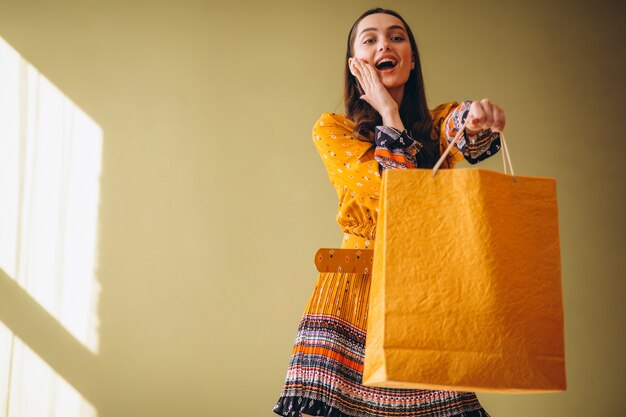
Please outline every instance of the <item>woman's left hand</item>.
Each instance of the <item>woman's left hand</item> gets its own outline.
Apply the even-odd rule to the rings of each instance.
[[[466,127],[468,133],[473,134],[480,132],[482,130],[490,129],[494,131],[501,132],[505,126],[505,115],[503,109],[488,99],[486,98],[479,101],[472,102],[467,118],[468,121]]]

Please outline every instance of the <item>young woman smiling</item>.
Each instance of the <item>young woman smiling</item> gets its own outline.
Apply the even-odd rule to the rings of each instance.
[[[427,107],[418,50],[412,32],[402,17],[394,11],[377,8],[365,12],[353,25],[348,35],[345,75],[345,115],[329,112],[322,114],[313,127],[313,140],[339,198],[338,222],[344,233],[342,248],[373,248],[382,170],[388,169],[432,168],[467,119],[466,131],[444,161],[443,168],[451,168],[462,159],[474,164],[496,153],[500,147],[499,132],[505,128],[505,117],[502,109],[489,100],[444,103],[431,110]],[[447,417],[489,417],[474,393],[445,390],[395,389],[362,386],[362,376],[370,282],[371,274],[337,273],[320,273],[298,328],[283,390],[273,411],[280,415],[342,417],[346,416]]]

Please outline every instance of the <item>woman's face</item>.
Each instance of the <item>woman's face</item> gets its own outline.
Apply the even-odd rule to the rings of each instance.
[[[355,57],[367,61],[378,73],[383,84],[387,89],[400,87],[404,85],[408,79],[414,64],[410,41],[401,20],[394,16],[384,13],[376,13],[367,16],[360,21],[356,29],[356,34],[353,48]],[[392,61],[387,63],[382,59],[387,58]]]

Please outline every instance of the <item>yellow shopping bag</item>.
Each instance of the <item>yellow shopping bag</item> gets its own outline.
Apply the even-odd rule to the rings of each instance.
[[[566,389],[564,346],[564,331],[556,186],[554,178],[518,176],[504,174],[484,169],[437,170],[452,146],[453,141],[434,169],[386,170],[383,176],[375,244],[363,374],[363,385],[396,388],[446,389],[462,391],[523,392],[561,391]],[[503,157],[508,154],[502,134]]]

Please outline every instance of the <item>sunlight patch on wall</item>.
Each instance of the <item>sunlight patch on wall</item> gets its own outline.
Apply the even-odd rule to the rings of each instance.
[[[73,387],[60,377],[38,356],[17,338],[11,336],[11,332],[0,321],[0,373],[7,371],[11,378],[0,377],[0,417],[97,417],[97,412],[94,407],[79,394]]]
[[[100,288],[96,275],[97,259],[98,215],[103,134],[101,128],[57,88],[19,55],[10,45],[0,37],[0,267],[39,304],[92,353],[97,354],[99,345],[97,307]],[[0,323],[0,417],[59,416],[68,417],[96,415],[86,402],[44,362]],[[14,411],[14,407],[26,407],[34,398],[37,404],[31,404],[28,412]],[[42,406],[45,414],[34,410]]]

